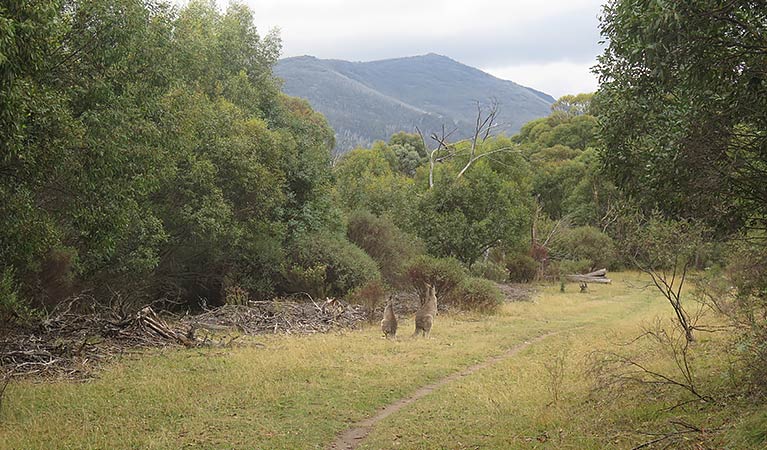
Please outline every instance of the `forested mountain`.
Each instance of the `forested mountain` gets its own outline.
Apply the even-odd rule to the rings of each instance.
[[[287,94],[307,99],[314,109],[324,114],[336,132],[337,149],[343,151],[356,147],[369,145],[373,140],[385,140],[398,131],[413,131],[416,125],[426,133],[445,126],[457,129],[455,138],[466,137],[473,131],[477,100],[484,103],[496,98],[500,107],[498,131],[511,135],[527,122],[547,115],[554,99],[546,94],[491,75],[438,54],[427,55],[367,62],[351,62],[340,60],[325,60],[307,56],[288,58],[279,61],[275,68],[276,75],[284,80],[283,91]]]

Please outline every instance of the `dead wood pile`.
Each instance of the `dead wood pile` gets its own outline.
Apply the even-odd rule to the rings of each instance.
[[[56,310],[33,327],[6,327],[0,330],[0,381],[13,377],[51,377],[65,379],[81,379],[89,376],[96,365],[106,359],[140,349],[174,346],[192,347],[216,345],[209,332],[202,338],[197,331],[201,329],[217,332],[236,330],[245,334],[284,333],[311,333],[324,332],[337,328],[352,328],[365,319],[366,313],[362,307],[351,305],[338,300],[331,299],[320,303],[281,301],[251,302],[247,305],[230,305],[208,310],[198,315],[187,315],[180,317],[164,314],[165,320],[148,305],[129,315],[107,307],[85,313],[77,312],[73,301],[63,308]]]
[[[509,302],[530,301],[535,293],[535,287],[529,284],[517,283],[495,283],[504,295],[505,301]]]
[[[172,326],[162,319],[148,306],[131,315],[123,316],[113,310],[103,309],[86,313],[76,312],[72,301],[65,308],[53,311],[50,315],[35,326],[3,330],[0,336],[0,372],[17,376],[52,376],[60,378],[80,378],[87,376],[92,366],[112,355],[119,354],[132,349],[173,345],[193,346],[197,343],[193,336],[188,336],[184,327]]]
[[[262,301],[256,302],[252,301],[246,305],[228,305],[210,310],[202,314],[188,317],[182,321],[194,329],[200,328],[215,331],[235,329],[247,334],[282,333],[319,333],[341,328],[353,328],[366,319],[367,314],[363,307],[346,303],[335,299],[329,299],[322,302]]]

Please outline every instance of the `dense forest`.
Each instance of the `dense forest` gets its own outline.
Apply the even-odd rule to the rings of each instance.
[[[270,69],[280,54],[278,35],[261,36],[255,31],[251,11],[235,4],[222,13],[208,2],[194,2],[178,11],[159,2],[126,1],[11,2],[4,11],[2,83],[2,247],[4,299],[13,292],[37,306],[52,305],[73,294],[90,291],[97,300],[114,293],[146,299],[162,297],[194,302],[201,296],[218,303],[227,286],[241,285],[255,294],[271,294],[277,289],[290,289],[279,271],[296,257],[298,243],[317,232],[340,233],[341,221],[331,202],[332,176],[328,165],[334,136],[323,118],[312,111],[305,102],[282,95]]]
[[[15,326],[39,320],[43,313],[75,297],[102,304],[118,301],[137,307],[159,301],[168,309],[198,310],[202,307],[306,293],[313,298],[338,297],[379,309],[388,293],[434,284],[445,306],[492,311],[503,301],[496,282],[549,281],[565,286],[565,277],[604,268],[642,270],[653,278],[689,344],[708,329],[697,325],[682,286],[694,277],[697,298],[724,318],[748,394],[767,395],[767,60],[767,10],[760,1],[697,2],[612,1],[605,8],[601,27],[608,44],[596,67],[601,86],[596,93],[563,96],[552,105],[550,116],[529,122],[513,137],[493,132],[498,105],[478,104],[473,138],[451,141],[449,131],[425,137],[412,129],[333,159],[334,131],[305,101],[284,95],[272,70],[282,50],[276,33],[258,34],[249,8],[233,2],[224,12],[208,1],[195,0],[180,8],[151,0],[9,0],[0,7],[0,322]]]

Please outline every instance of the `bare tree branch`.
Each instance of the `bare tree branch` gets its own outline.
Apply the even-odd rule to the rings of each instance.
[[[478,153],[481,144],[491,137],[493,131],[499,125],[495,122],[499,112],[497,99],[493,99],[488,108],[483,108],[481,102],[476,102],[477,113],[474,130],[470,138],[464,139],[451,143],[448,138],[457,131],[457,127],[448,132],[443,124],[441,134],[433,133],[429,136],[436,143],[436,147],[428,151],[429,165],[429,189],[434,187],[434,171],[436,164],[452,158],[460,154],[457,148],[460,144],[469,143],[467,161],[455,179],[460,179],[473,164],[480,159],[494,154],[514,150],[516,147],[508,146],[483,153]],[[424,136],[420,129],[416,127],[417,132],[426,148]],[[442,150],[446,154],[439,154]]]

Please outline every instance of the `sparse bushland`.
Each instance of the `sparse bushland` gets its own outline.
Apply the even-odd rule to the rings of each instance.
[[[509,372],[491,374],[451,397],[443,391],[430,400],[446,403],[445,416],[405,428],[397,440],[407,446],[426,434],[457,428],[456,435],[477,445],[520,446],[532,440],[582,448],[642,443],[706,445],[764,444],[764,436],[748,428],[764,422],[767,319],[765,268],[765,147],[764,12],[756,2],[649,2],[610,1],[601,26],[608,45],[597,69],[603,81],[598,94],[561,97],[550,116],[525,125],[517,137],[491,136],[495,108],[479,107],[475,138],[457,142],[403,133],[332,161],[333,131],[304,101],[283,96],[271,71],[279,53],[279,36],[257,34],[250,9],[235,3],[223,11],[201,0],[176,9],[148,0],[12,2],[5,7],[0,42],[10,48],[0,70],[0,331],[27,322],[83,291],[91,303],[117,300],[136,307],[159,299],[184,310],[222,302],[245,307],[248,301],[288,293],[355,298],[374,312],[391,289],[414,288],[424,299],[428,283],[436,288],[439,303],[461,309],[500,312],[494,316],[455,311],[433,329],[434,343],[372,343],[364,333],[264,340],[278,350],[233,349],[227,358],[210,351],[150,354],[145,361],[117,362],[103,380],[88,386],[11,384],[1,412],[10,425],[0,430],[12,447],[58,442],[75,447],[104,447],[117,441],[127,446],[320,446],[351,419],[361,418],[394,397],[538,332],[587,324],[584,330],[573,330],[567,359],[558,359],[560,349],[533,349],[510,379],[532,389],[495,396],[509,388]],[[646,272],[661,295],[602,285],[576,299],[549,291],[534,304],[501,305],[496,286],[469,273],[500,281],[503,266],[513,281],[528,281],[606,266],[611,270],[633,263]],[[103,424],[98,433],[63,438],[59,433]],[[519,434],[482,436],[479,423]],[[707,269],[692,291],[687,280],[691,269]],[[586,368],[585,348],[601,347]],[[551,393],[538,392],[546,371]],[[611,337],[631,345],[614,348],[605,341]],[[119,397],[114,384],[130,386],[131,391]],[[317,416],[335,418],[319,425],[306,419]],[[456,443],[438,439],[428,441],[438,447]],[[617,396],[595,388],[620,387]],[[393,372],[398,364],[414,372]]]

